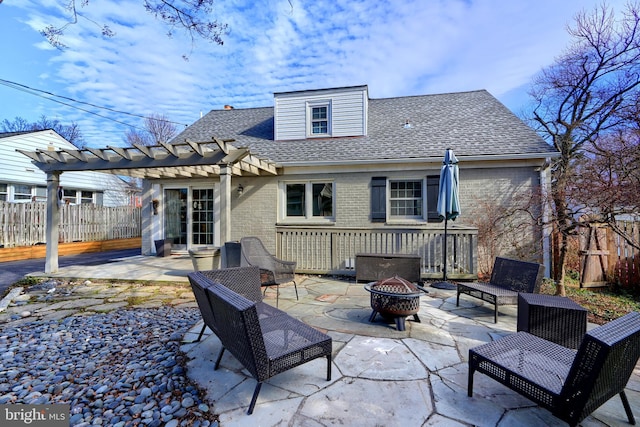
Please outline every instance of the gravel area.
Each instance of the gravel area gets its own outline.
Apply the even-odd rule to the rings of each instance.
[[[147,309],[121,309],[102,314],[87,314],[67,317],[61,320],[42,321],[3,325],[0,335],[0,404],[70,404],[70,421],[72,426],[101,425],[128,426],[217,426],[216,417],[205,403],[201,392],[188,380],[184,366],[187,360],[179,348],[184,335],[201,317],[197,308],[164,307]]]

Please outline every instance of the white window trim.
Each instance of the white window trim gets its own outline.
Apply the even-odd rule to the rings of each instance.
[[[34,196],[35,187],[31,185],[27,184],[9,184],[7,190],[8,201],[9,200],[15,203],[28,203],[32,201]],[[29,188],[29,193],[17,193],[15,188],[19,186],[24,186]],[[29,198],[22,198],[18,199],[16,194],[25,195],[29,194]]]
[[[427,206],[427,196],[426,192],[427,188],[427,179],[423,176],[414,177],[388,178],[386,188],[386,201],[387,223],[393,223],[397,224],[402,223],[424,223],[428,219]],[[422,183],[421,195],[422,201],[422,216],[413,216],[409,217],[403,216],[394,216],[391,212],[391,182],[405,182],[408,181],[421,181]]]
[[[319,138],[328,137],[332,136],[332,115],[331,100],[317,100],[315,101],[307,101],[306,110],[306,120],[307,118],[306,132],[307,136],[311,138]],[[327,133],[319,134],[313,134],[313,124],[312,109],[315,107],[327,107]]]
[[[315,179],[313,180],[293,180],[281,181],[279,184],[279,217],[281,222],[289,224],[299,223],[310,224],[308,223],[323,224],[331,224],[335,223],[336,207],[336,199],[335,195],[336,191],[335,181],[330,179]],[[310,201],[312,198],[312,185],[319,183],[332,183],[332,216],[313,216],[313,205]],[[305,184],[305,216],[287,216],[287,186],[293,184]]]

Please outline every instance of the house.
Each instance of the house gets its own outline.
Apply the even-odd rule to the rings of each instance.
[[[47,195],[47,188],[46,175],[34,165],[30,159],[16,150],[38,150],[47,153],[62,149],[73,150],[78,149],[53,130],[48,130],[0,133],[0,162],[2,169],[0,176],[0,201],[17,202],[46,201]],[[130,204],[134,189],[126,182],[112,174],[92,172],[88,171],[70,172],[61,177],[59,197],[67,203],[73,204],[90,203],[102,206],[120,206]]]
[[[280,238],[290,238],[286,230],[425,228],[432,227],[442,228],[436,209],[439,173],[446,147],[453,149],[460,162],[460,193],[463,213],[454,225],[474,227],[474,219],[484,214],[487,201],[494,201],[496,205],[510,203],[516,193],[535,194],[549,181],[548,161],[557,155],[557,151],[485,90],[468,92],[380,99],[369,99],[367,85],[326,89],[274,93],[274,107],[238,109],[231,107],[211,111],[176,137],[173,142],[210,140],[212,136],[231,139],[234,147],[247,147],[253,155],[275,162],[279,173],[273,176],[238,176],[233,178],[231,206],[230,241],[246,235],[257,235],[270,248],[281,255],[285,252]],[[189,179],[162,183],[156,188],[156,197],[167,200],[178,197],[186,198],[183,215],[164,212],[164,235],[172,238],[179,248],[205,244],[219,245],[222,241],[203,241],[197,236],[203,226],[196,199],[206,186],[215,193],[216,183]],[[518,245],[533,247],[528,250],[542,261],[544,236],[541,226],[533,223],[526,232],[527,238]],[[157,237],[162,237],[162,226],[156,223]],[[180,235],[166,234],[170,230],[183,230]],[[211,214],[213,230],[217,216],[215,211]],[[167,227],[172,219],[183,222]],[[371,248],[382,251],[388,248]]]
[[[142,195],[142,254],[155,254],[154,242],[169,241],[175,253],[202,246],[219,246],[248,235],[258,236],[278,257],[296,260],[300,272],[349,274],[356,252],[419,253],[422,259],[423,277],[440,277],[443,264],[443,224],[436,215],[438,179],[446,148],[452,148],[459,161],[462,215],[449,224],[446,253],[452,277],[474,278],[483,236],[478,236],[478,222],[489,217],[490,210],[509,208],[526,199],[528,208],[544,219],[544,206],[538,196],[550,183],[548,164],[559,153],[485,90],[371,100],[366,85],[359,86],[275,93],[273,107],[235,109],[231,106],[209,112],[169,142],[150,147],[141,146],[57,152],[52,155],[25,152],[55,185],[57,177],[76,170],[103,170],[144,179]],[[549,269],[548,230],[526,213],[508,222],[517,225],[503,233],[495,245],[500,254],[543,260]],[[57,253],[54,241],[47,252],[48,268],[57,269]]]

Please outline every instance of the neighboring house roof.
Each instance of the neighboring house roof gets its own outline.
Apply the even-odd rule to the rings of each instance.
[[[13,132],[0,132],[0,139],[14,136],[27,134],[35,132],[39,132],[37,131],[17,131]]]
[[[35,166],[31,159],[17,150],[52,152],[59,150],[70,150],[77,151],[76,147],[52,129],[31,131],[0,133],[0,163],[3,167],[0,182],[17,185],[42,186],[47,186],[47,175]],[[60,183],[63,187],[79,190],[102,191],[105,195],[105,205],[129,204],[128,196],[132,191],[132,185],[116,175],[108,173],[95,172],[87,168],[87,170],[68,172],[63,173],[60,177]]]
[[[296,140],[274,141],[274,107],[238,109],[212,110],[177,136],[172,142],[181,142],[187,139],[194,141],[206,141],[214,137],[235,139],[234,146],[250,148],[253,154],[276,162],[281,165],[292,165],[317,162],[338,163],[441,158],[446,148],[452,148],[458,158],[503,158],[523,156],[544,158],[556,154],[557,150],[548,144],[534,131],[485,90],[466,92],[378,99],[370,99],[368,103],[368,132],[367,136],[326,138],[313,138]],[[407,119],[412,126],[408,129],[404,127]]]

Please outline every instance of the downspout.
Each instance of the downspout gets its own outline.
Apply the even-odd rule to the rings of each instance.
[[[47,206],[46,229],[46,248],[45,273],[56,273],[59,267],[58,258],[58,247],[59,231],[60,215],[58,191],[60,182],[60,172],[47,172]]]
[[[547,158],[539,171],[541,206],[542,212],[542,242],[543,264],[545,267],[545,277],[551,277],[552,270],[551,253],[551,235],[552,227],[549,221],[550,215],[550,208],[548,202],[548,197],[550,186],[550,169],[551,159]]]

